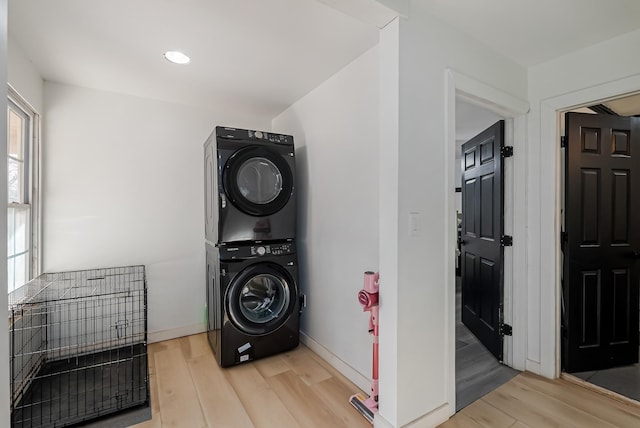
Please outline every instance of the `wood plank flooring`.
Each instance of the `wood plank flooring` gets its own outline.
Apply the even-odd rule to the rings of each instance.
[[[152,414],[152,419],[134,426],[138,428],[183,427],[278,428],[350,427],[367,428],[371,426],[348,402],[350,395],[361,391],[327,363],[303,345],[289,352],[227,369],[221,369],[215,360],[204,333],[153,344],[148,347]]]
[[[304,345],[289,352],[228,369],[219,368],[203,334],[152,344],[148,347],[152,411],[152,419],[139,424],[134,428],[190,427],[269,428],[309,428],[342,427],[367,428],[371,426],[348,402],[349,396],[360,390]],[[606,428],[640,428],[640,406],[617,400],[563,379],[550,380],[528,373],[521,373],[511,380],[463,409],[440,427],[445,428],[538,428],[555,427]]]
[[[636,405],[623,402],[561,379],[551,380],[526,372],[520,374],[505,384],[463,409],[448,421],[439,427],[444,428],[535,428],[544,427],[609,428],[613,427],[624,428],[640,428],[640,403]]]

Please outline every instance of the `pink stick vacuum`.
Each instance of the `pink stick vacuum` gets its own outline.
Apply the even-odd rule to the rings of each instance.
[[[379,273],[368,271],[364,273],[364,288],[358,292],[358,301],[363,307],[363,311],[370,311],[369,326],[369,333],[373,335],[373,351],[372,380],[371,393],[369,397],[365,399],[361,394],[356,394],[350,397],[350,402],[369,422],[373,423],[374,414],[378,412],[378,342],[379,324],[378,320],[379,312],[378,300],[379,296]]]

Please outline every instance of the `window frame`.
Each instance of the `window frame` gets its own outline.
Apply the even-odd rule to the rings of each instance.
[[[23,190],[24,196],[22,203],[7,202],[7,228],[10,218],[9,213],[10,209],[22,210],[27,209],[29,214],[27,222],[27,237],[29,241],[26,247],[30,255],[27,261],[29,265],[27,272],[27,281],[41,273],[41,197],[40,193],[41,185],[41,173],[40,169],[41,161],[40,141],[41,131],[41,122],[39,113],[9,84],[8,89],[8,97],[7,116],[10,109],[16,110],[28,119],[25,140],[26,145],[23,149],[24,153],[23,166],[24,170],[23,175],[25,181]],[[8,162],[9,157],[7,149],[6,157]],[[10,257],[7,253],[7,263]],[[16,254],[10,256],[16,258]]]

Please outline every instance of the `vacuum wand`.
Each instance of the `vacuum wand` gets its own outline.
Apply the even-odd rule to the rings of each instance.
[[[366,418],[373,424],[374,415],[378,409],[378,342],[379,324],[378,320],[379,314],[379,308],[378,304],[379,296],[379,273],[368,271],[364,273],[364,288],[358,292],[358,300],[365,312],[370,312],[369,325],[369,333],[373,335],[373,351],[372,380],[371,393],[369,397],[365,399],[361,394],[356,394],[350,397],[350,403]]]

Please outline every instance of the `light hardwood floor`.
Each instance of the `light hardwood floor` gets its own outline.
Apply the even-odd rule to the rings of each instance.
[[[526,372],[518,375],[505,384],[465,408],[439,427],[444,428],[536,428],[543,427],[610,428],[614,427],[625,428],[640,428],[640,404],[629,404],[601,394],[562,379],[550,380]]]
[[[360,390],[318,356],[302,345],[293,351],[228,369],[219,368],[208,345],[205,334],[200,334],[149,345],[149,361],[152,408],[152,419],[134,426],[136,428],[177,427],[194,428],[203,427],[258,428],[329,428],[340,427],[367,428],[372,426],[348,404],[348,396]],[[465,408],[443,424],[441,428],[544,428],[548,427],[613,428],[640,428],[640,404],[629,404],[601,394],[562,379],[550,380],[528,373],[522,373]]]
[[[318,356],[302,345],[292,351],[227,369],[221,369],[215,360],[204,333],[163,342],[151,344],[148,349],[150,378],[152,419],[134,426],[135,428],[176,427],[282,428],[297,427],[307,428],[342,427],[366,428],[371,426],[348,402],[350,395],[361,391]]]

